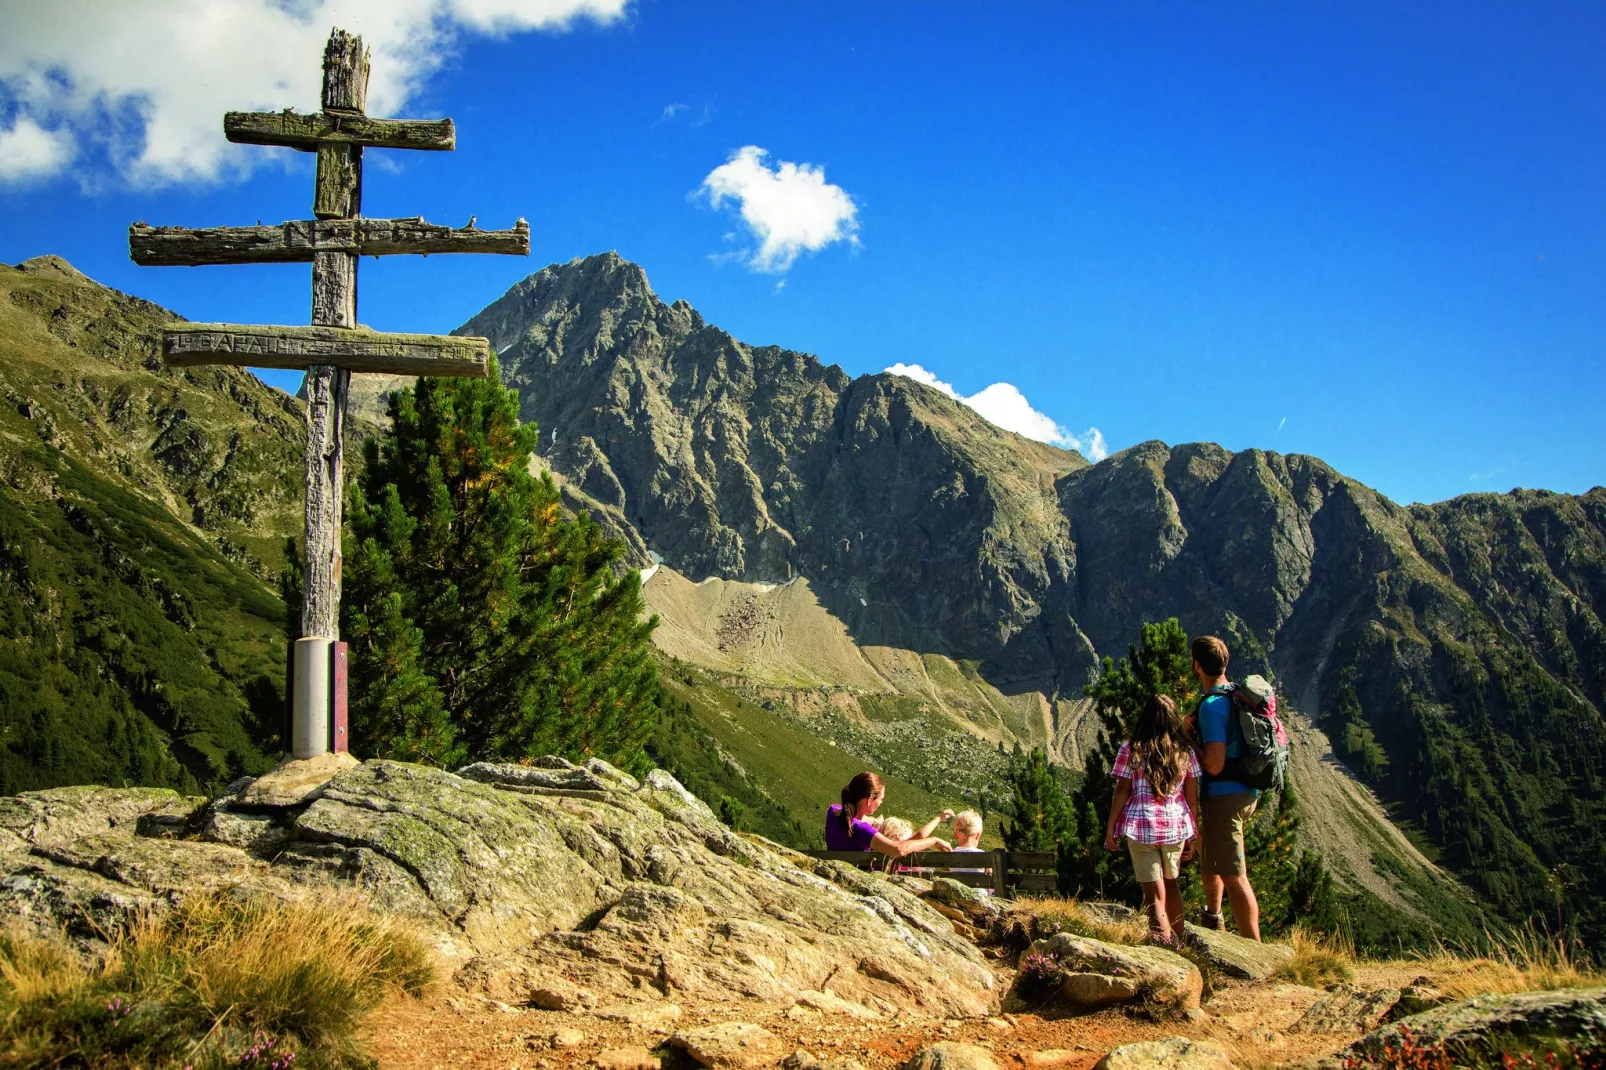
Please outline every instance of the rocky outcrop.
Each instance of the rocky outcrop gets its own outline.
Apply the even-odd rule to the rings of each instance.
[[[799,865],[797,859],[733,834],[669,775],[657,770],[642,783],[597,760],[583,768],[545,758],[535,766],[475,766],[470,778],[420,766],[376,760],[336,773],[305,805],[266,813],[250,808],[248,784],[213,804],[143,789],[59,789],[2,801],[0,908],[46,929],[63,925],[85,937],[202,890],[227,888],[294,896],[325,888],[359,888],[374,908],[411,917],[436,937],[463,983],[507,1002],[618,1015],[628,1021],[669,1022],[672,1000],[789,999],[838,1013],[921,1008],[932,1013],[970,1015],[989,1012],[998,1002],[982,956],[919,898],[885,880],[838,864]],[[146,819],[176,810],[184,818],[174,825]]]
[[[1384,1065],[1386,1049],[1400,1053],[1408,1034],[1412,1047],[1441,1047],[1455,1065],[1498,1065],[1502,1054],[1559,1050],[1598,1052],[1606,1034],[1606,988],[1505,995],[1489,995],[1440,1006],[1373,1031],[1342,1052],[1311,1065],[1322,1070],[1334,1070],[1346,1066]]]

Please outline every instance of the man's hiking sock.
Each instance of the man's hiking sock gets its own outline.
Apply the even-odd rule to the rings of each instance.
[[[1224,930],[1225,926],[1223,914],[1219,912],[1211,912],[1207,910],[1201,910],[1201,923],[1204,928],[1214,930]]]

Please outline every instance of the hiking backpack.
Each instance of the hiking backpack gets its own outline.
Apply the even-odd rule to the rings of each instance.
[[[1289,738],[1277,715],[1275,691],[1262,676],[1252,674],[1240,683],[1231,683],[1213,688],[1208,694],[1228,696],[1242,740],[1239,757],[1229,760],[1217,779],[1236,780],[1256,790],[1281,789],[1285,786],[1290,752]]]

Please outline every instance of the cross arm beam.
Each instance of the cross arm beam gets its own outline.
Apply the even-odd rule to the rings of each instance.
[[[312,262],[318,252],[342,252],[355,255],[380,255],[451,253],[528,255],[530,247],[529,225],[521,218],[510,231],[457,228],[428,223],[421,219],[340,219],[286,222],[282,224],[215,228],[153,227],[140,223],[129,227],[130,259],[142,266],[188,266],[247,263]]]
[[[179,367],[216,364],[302,370],[315,365],[341,366],[351,371],[402,375],[483,378],[487,376],[491,345],[486,338],[374,332],[366,328],[261,326],[209,323],[170,324],[163,330],[163,355],[167,365]]]
[[[367,147],[450,151],[455,149],[455,127],[452,119],[430,120],[379,119],[357,114],[329,113],[303,114],[287,111],[267,113],[227,112],[223,120],[226,139],[234,143],[284,146],[310,152],[324,145],[351,145]]]

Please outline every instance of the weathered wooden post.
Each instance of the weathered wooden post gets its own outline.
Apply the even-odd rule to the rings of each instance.
[[[367,147],[444,150],[456,148],[453,120],[384,120],[365,116],[369,57],[359,38],[336,28],[330,35],[323,61],[322,112],[229,113],[224,116],[225,136],[236,143],[284,146],[318,153],[312,219],[267,226],[196,229],[135,225],[130,228],[130,256],[136,263],[149,266],[291,262],[312,263],[311,328],[176,323],[163,332],[163,356],[170,366],[228,364],[305,370],[308,428],[305,461],[305,584],[301,632],[294,659],[292,758],[303,759],[344,748],[345,669],[343,644],[338,643],[344,421],[351,373],[485,377],[490,347],[487,339],[378,333],[359,326],[357,319],[358,256],[458,252],[529,255],[529,231],[523,218],[505,232],[437,226],[415,219],[367,220],[360,217],[363,148]]]

